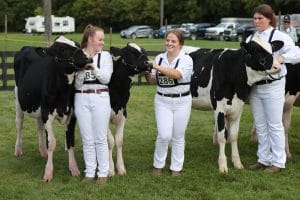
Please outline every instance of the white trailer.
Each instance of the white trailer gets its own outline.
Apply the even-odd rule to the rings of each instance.
[[[69,16],[63,17],[56,17],[52,15],[51,17],[52,23],[52,33],[70,33],[75,32],[75,22],[74,18]],[[25,33],[42,33],[45,31],[45,27],[44,16],[36,15],[38,16],[33,17],[29,17],[24,20],[26,20],[25,29]]]

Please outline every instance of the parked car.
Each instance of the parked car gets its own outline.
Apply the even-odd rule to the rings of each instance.
[[[120,35],[121,38],[130,38],[134,39],[139,38],[152,38],[153,36],[153,30],[150,26],[144,25],[135,25],[123,30],[121,30]]]
[[[203,38],[205,37],[205,33],[207,28],[216,26],[216,24],[212,23],[196,23],[198,24],[194,24],[189,30],[189,36],[186,38],[193,40],[194,40],[198,39]]]
[[[251,30],[251,32],[255,30],[255,26],[252,24],[238,24],[235,28],[227,29],[224,30],[224,36],[223,34],[224,40],[229,41],[237,41],[242,42],[240,41],[245,41],[245,40],[249,35],[249,31],[246,30]],[[248,35],[247,33],[248,31]]]
[[[169,25],[164,25],[159,28],[161,29],[155,30],[154,30],[153,34],[154,38],[164,38],[166,31],[169,30],[179,28],[182,26],[179,24],[167,24]]]
[[[300,45],[300,24],[299,26],[295,26],[296,31],[298,39],[298,42],[296,43],[299,47]]]

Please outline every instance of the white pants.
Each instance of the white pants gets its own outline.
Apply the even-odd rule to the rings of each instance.
[[[83,152],[85,165],[85,169],[86,177],[95,177],[97,166],[98,165],[97,177],[107,177],[109,172],[109,156],[107,138],[108,128],[111,109],[110,102],[110,97],[106,94],[82,94],[80,93],[75,95],[75,113],[78,123],[80,130],[82,140],[83,148]]]
[[[164,168],[168,150],[168,144],[170,143],[172,148],[171,153],[171,160],[170,169],[173,171],[181,171],[183,167],[184,158],[185,140],[185,132],[189,119],[191,111],[191,106],[192,100],[191,95],[176,98],[164,97],[156,94],[155,99],[155,113],[158,133],[156,141],[154,156],[154,161],[153,166],[156,168]]]
[[[259,162],[267,166],[273,165],[280,168],[285,168],[286,159],[285,146],[285,135],[282,120],[283,109],[285,97],[285,77],[269,84],[254,86],[251,91],[250,102],[254,118],[254,123],[256,128],[258,140],[258,152],[257,150],[258,162]]]

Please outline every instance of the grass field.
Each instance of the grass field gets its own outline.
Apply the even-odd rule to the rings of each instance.
[[[108,199],[142,199],[208,199],[212,200],[221,199],[225,200],[256,199],[272,200],[277,199],[299,199],[300,195],[300,134],[300,125],[299,121],[300,115],[300,109],[296,108],[294,112],[292,126],[290,130],[290,147],[294,157],[292,161],[287,162],[287,168],[282,173],[274,174],[266,174],[262,171],[252,171],[247,169],[239,170],[233,168],[230,157],[230,145],[225,149],[228,158],[229,174],[219,174],[217,162],[218,154],[218,147],[212,144],[213,119],[212,112],[193,110],[186,134],[186,145],[184,170],[182,177],[171,177],[167,169],[162,176],[153,176],[151,172],[152,162],[156,132],[153,109],[153,99],[155,92],[155,86],[133,86],[131,93],[131,98],[128,104],[128,118],[125,129],[124,142],[124,157],[128,173],[124,176],[117,175],[110,179],[107,185],[101,186],[94,184],[80,184],[81,177],[71,177],[68,169],[67,154],[64,150],[64,127],[55,122],[55,129],[57,140],[57,146],[54,155],[54,180],[49,183],[42,182],[42,178],[46,161],[38,155],[38,138],[35,127],[35,120],[25,117],[23,144],[23,156],[19,158],[14,157],[14,147],[16,136],[14,98],[12,91],[0,92],[0,142],[0,199]],[[250,142],[250,132],[252,124],[252,117],[247,104],[242,117],[239,138],[239,146],[241,159],[245,167],[256,160],[256,144]],[[84,168],[81,141],[77,127],[76,132],[76,145],[75,149],[77,161],[82,173]],[[166,165],[168,170],[169,164],[169,158]]]
[[[15,51],[19,50],[23,46],[28,45],[35,46],[45,46],[44,37],[43,35],[34,35],[19,33],[9,33],[5,37],[4,33],[0,33],[0,51]],[[136,39],[136,40],[120,38],[119,33],[113,33],[111,39],[109,34],[105,34],[105,49],[109,49],[109,46],[123,47],[129,42],[134,41],[142,47],[147,51],[163,51],[164,45],[163,39]],[[203,48],[239,48],[239,42],[214,41],[206,40],[194,40],[196,41],[189,40],[185,40],[185,45],[195,46]],[[66,38],[67,37],[76,41],[79,42],[81,41],[82,34],[66,34]],[[57,35],[53,35],[52,39],[54,40]]]

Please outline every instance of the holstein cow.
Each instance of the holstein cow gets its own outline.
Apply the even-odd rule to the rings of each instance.
[[[291,118],[293,109],[293,106],[300,106],[300,63],[294,65],[290,64],[286,64],[287,70],[286,80],[285,93],[286,93],[283,114],[283,122],[285,133],[285,149],[288,160],[292,158],[292,154],[291,154],[289,149],[288,134],[288,130],[290,126],[291,122]],[[256,142],[257,141],[255,129],[253,129],[252,132],[251,136],[251,140]]]
[[[18,156],[22,155],[22,130],[24,118],[24,113],[37,119],[37,128],[39,132],[39,146],[40,154],[44,157],[48,157],[43,178],[45,182],[53,180],[53,155],[56,145],[56,141],[53,130],[53,121],[57,119],[64,124],[68,124],[70,116],[72,113],[74,93],[73,85],[75,72],[83,67],[88,63],[92,62],[74,42],[62,36],[55,40],[53,45],[48,48],[30,47],[24,47],[15,55],[14,62],[14,68],[16,84],[15,89],[16,115],[17,138],[15,146],[15,155]],[[73,149],[74,141],[67,143],[69,158],[69,169],[72,175],[76,176],[80,175],[75,158]],[[48,149],[43,138],[43,132],[45,129],[47,133]]]
[[[194,73],[191,82],[191,91],[193,98],[192,108],[204,110],[213,109],[215,121],[214,142],[219,144],[219,154],[218,163],[220,172],[228,172],[227,161],[225,153],[225,147],[226,141],[231,142],[231,148],[232,152],[231,156],[234,167],[239,169],[243,168],[240,158],[238,150],[237,142],[240,120],[244,103],[248,97],[250,92],[250,87],[257,82],[267,77],[275,71],[273,67],[276,61],[271,54],[282,47],[283,42],[279,41],[272,41],[272,46],[268,43],[261,41],[258,37],[254,37],[252,41],[248,43],[241,42],[241,48],[237,50],[221,49],[211,50],[203,49],[190,53],[194,63]]]
[[[116,145],[117,151],[117,155],[116,166],[119,174],[123,176],[126,172],[124,163],[122,151],[124,128],[127,115],[126,106],[130,96],[130,89],[132,85],[132,78],[133,76],[149,69],[148,58],[145,53],[144,49],[143,49],[134,43],[128,43],[126,47],[122,48],[111,47],[110,51],[113,56],[120,57],[113,62],[113,71],[110,82],[108,86],[109,87],[110,101],[112,110],[111,115],[111,123],[116,126],[116,133],[113,135],[109,129],[108,134],[108,141],[110,161],[110,167],[109,176],[115,176],[115,167],[113,159],[113,151],[114,145]],[[74,132],[75,122],[75,118],[72,118],[72,127],[69,127],[72,132]]]

